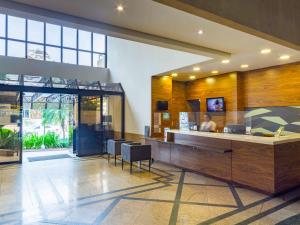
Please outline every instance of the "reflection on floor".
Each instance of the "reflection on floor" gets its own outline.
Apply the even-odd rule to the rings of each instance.
[[[284,224],[299,224],[300,206],[300,189],[293,190],[276,198],[238,187],[187,171],[157,163],[153,164],[152,173],[142,169],[135,168],[134,173],[130,176],[128,164],[123,172],[119,162],[116,168],[111,161],[109,165],[106,159],[99,157],[90,157],[86,158],[73,158],[34,162],[21,165],[0,165],[0,224],[33,224],[94,225],[98,224],[113,225],[162,225],[227,224],[261,224],[266,225],[279,223]]]

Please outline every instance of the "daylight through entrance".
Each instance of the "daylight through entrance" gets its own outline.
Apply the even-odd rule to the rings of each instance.
[[[64,157],[73,156],[73,145],[74,117],[75,96],[68,94],[57,94],[25,92],[23,96],[23,116],[22,120],[23,124],[22,135],[23,157],[23,162],[45,159],[56,156],[61,157],[66,156]]]

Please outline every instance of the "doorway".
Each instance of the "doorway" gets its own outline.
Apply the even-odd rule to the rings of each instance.
[[[67,155],[85,156],[102,154],[106,152],[106,143],[109,138],[124,138],[125,134],[125,93],[120,83],[102,83],[98,81],[82,81],[75,79],[67,79],[56,77],[51,77],[32,75],[4,74],[0,74],[0,164],[13,163],[22,163],[23,159],[22,157],[27,151],[44,154],[52,149],[60,152],[62,147]]]
[[[29,92],[23,92],[22,133],[22,146],[23,162],[28,162],[46,160],[60,158],[68,158],[74,156],[74,145],[73,140],[75,121],[76,118],[75,113],[76,95],[68,94],[47,93]]]

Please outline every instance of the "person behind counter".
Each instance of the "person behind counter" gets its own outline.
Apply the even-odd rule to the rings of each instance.
[[[215,132],[216,130],[216,123],[213,121],[212,120],[211,115],[207,113],[204,116],[204,122],[202,122],[200,127],[200,131],[211,132]]]

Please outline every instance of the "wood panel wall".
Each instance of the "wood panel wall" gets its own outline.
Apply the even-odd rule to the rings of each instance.
[[[174,81],[172,83],[172,96],[171,115],[171,128],[178,129],[179,127],[179,113],[182,112],[187,112],[191,111],[191,110],[187,102],[186,93],[186,86],[184,82]]]
[[[245,72],[236,72],[210,77],[188,82],[184,82],[172,81],[172,77],[152,77],[152,122],[153,120],[153,113],[156,109],[156,102],[159,100],[169,100],[169,111],[171,115],[171,120],[166,126],[173,128],[178,128],[179,124],[179,112],[190,111],[187,100],[200,99],[201,103],[200,112],[206,112],[206,98],[220,97],[224,97],[226,102],[226,117],[223,115],[214,115],[213,120],[217,123],[219,130],[225,125],[225,121],[228,123],[241,123],[243,119],[242,113],[240,114],[236,111],[243,111],[247,108],[254,107],[285,106],[300,106],[300,62],[296,63]],[[153,121],[152,123],[152,131],[153,129]]]
[[[186,99],[189,100],[196,99],[200,99],[201,104],[200,108],[201,112],[206,112],[206,98],[223,97],[225,98],[226,105],[226,109],[227,113],[224,115],[220,114],[216,114],[212,116],[214,120],[217,124],[218,129],[222,129],[225,125],[225,123],[237,123],[239,119],[236,111],[242,110],[242,99],[239,95],[241,91],[240,86],[241,81],[240,74],[235,72],[222,75],[200,79],[195,81],[187,82],[186,87]]]
[[[151,108],[152,114],[151,126],[152,136],[163,137],[163,128],[168,127],[174,129],[179,129],[179,112],[184,112],[189,110],[188,104],[186,101],[186,97],[185,93],[186,87],[184,82],[173,81],[171,77],[152,77],[152,104]],[[170,113],[170,121],[162,121],[161,132],[153,135],[154,125],[154,113],[157,112],[157,101],[168,101],[168,111],[165,111]]]
[[[297,63],[291,64],[275,67],[253,71],[246,72],[243,74],[244,102],[245,100],[244,107],[255,107],[278,106],[300,106],[300,62]]]

